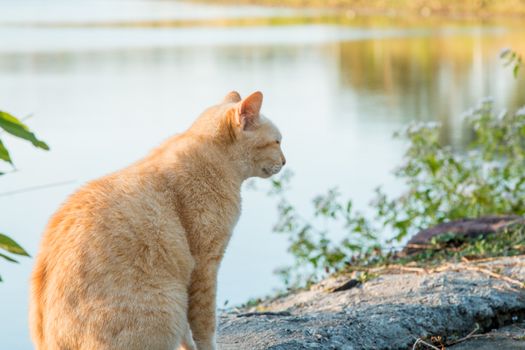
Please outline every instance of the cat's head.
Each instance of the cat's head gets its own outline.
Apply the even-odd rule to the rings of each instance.
[[[224,98],[225,113],[223,121],[222,128],[229,143],[229,147],[232,147],[237,157],[243,164],[244,172],[245,177],[259,177],[266,178],[278,173],[287,162],[281,148],[281,134],[275,125],[267,118],[260,114],[263,97],[262,93],[258,91],[253,93],[242,100],[238,92],[232,91]]]

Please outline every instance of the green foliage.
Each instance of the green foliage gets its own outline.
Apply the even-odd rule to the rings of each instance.
[[[396,134],[396,138],[406,141],[407,147],[402,164],[393,172],[405,185],[405,190],[401,195],[390,197],[379,187],[376,191],[376,195],[370,206],[372,214],[366,216],[354,210],[351,200],[343,200],[337,190],[333,189],[313,200],[313,218],[306,220],[285,197],[287,177],[275,181],[279,183],[276,190],[280,196],[279,219],[274,231],[288,235],[290,242],[289,250],[295,258],[294,265],[279,271],[288,285],[296,285],[342,268],[356,259],[373,263],[387,259],[392,256],[385,252],[393,250],[405,240],[420,230],[440,223],[457,219],[502,214],[525,214],[525,109],[512,113],[503,112],[495,115],[490,101],[485,101],[465,118],[471,141],[465,148],[457,149],[440,142],[440,126],[436,124],[415,124]],[[342,239],[336,243],[328,234],[329,229],[319,229],[315,226],[320,223],[343,233]],[[504,248],[496,244],[481,241],[476,243],[476,249]]]
[[[5,235],[0,233],[0,249],[2,249],[11,253],[19,255],[28,256],[30,255],[22,248],[22,247],[9,237]]]
[[[364,247],[372,249],[376,246],[377,238],[365,217],[352,209],[352,202],[348,201],[344,204],[339,201],[340,193],[335,189],[330,189],[326,195],[317,196],[314,200],[314,219],[325,219],[334,221],[349,234],[336,244],[329,237],[329,228],[317,228],[311,221],[303,218],[286,198],[282,190],[277,191],[281,198],[278,206],[279,220],[274,227],[275,232],[287,234],[291,243],[288,250],[295,258],[294,266],[287,267],[276,271],[282,277],[286,284],[296,286],[302,282],[311,280],[322,272],[329,272],[342,267],[349,256],[362,252]],[[285,188],[282,181],[289,181],[290,173],[286,171],[282,178],[273,182],[281,183],[280,188]]]
[[[373,266],[395,264],[426,267],[439,265],[446,261],[460,262],[466,259],[470,260],[484,258],[519,255],[525,253],[525,227],[522,222],[517,224],[511,225],[500,232],[474,237],[464,237],[451,233],[445,233],[433,238],[425,248],[418,252],[412,255],[384,254],[378,255],[371,259],[368,257],[357,257],[352,260],[352,265],[346,269],[353,270],[367,269]]]
[[[5,235],[0,233],[0,249],[13,254],[30,257],[30,256],[19,244],[9,237]],[[10,256],[0,252],[0,257],[10,262],[17,263],[19,262]],[[2,281],[1,276],[0,281]]]
[[[14,136],[31,142],[34,146],[45,150],[49,150],[49,146],[44,142],[40,140],[29,130],[27,126],[18,119],[10,114],[6,112],[0,111],[0,128],[6,132]],[[11,164],[13,163],[9,153],[7,149],[0,139],[0,159]]]
[[[27,126],[15,117],[8,113],[0,111],[0,129],[18,138],[31,142],[33,146],[46,150],[49,150],[49,146],[44,142],[38,139],[33,132],[31,132]],[[13,254],[23,256],[30,256],[20,245],[11,238],[4,234],[0,233],[0,250]],[[12,159],[8,150],[0,138],[0,160],[13,165]],[[0,257],[10,262],[17,263],[18,261],[6,254],[0,252]],[[0,172],[0,176],[4,174]],[[0,281],[2,281],[1,276]]]
[[[521,215],[525,213],[525,204],[523,200],[525,189],[524,159],[525,155],[525,111],[495,115],[488,100],[466,118],[466,125],[472,133],[472,140],[466,150],[456,150],[439,142],[439,127],[435,125],[425,125],[413,126],[396,136],[409,140],[409,146],[402,165],[394,174],[404,181],[408,189],[402,196],[390,199],[380,190],[374,204],[377,211],[377,219],[384,227],[391,227],[395,234],[394,239],[399,241],[421,229],[450,220],[494,214],[504,214],[511,213]]]
[[[461,239],[456,236],[453,239],[449,236],[447,240],[437,238],[431,242],[431,246],[424,254],[431,256],[433,260],[449,260],[449,256],[459,261],[463,258],[473,259],[480,258],[502,256],[511,256],[525,253],[525,227],[521,224],[517,224],[507,228],[501,232],[473,238],[465,238]]]

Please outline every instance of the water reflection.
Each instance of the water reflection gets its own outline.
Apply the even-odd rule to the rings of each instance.
[[[461,136],[461,115],[470,108],[475,106],[484,97],[494,97],[497,108],[507,108],[514,110],[525,104],[525,80],[522,74],[517,81],[512,76],[510,69],[504,69],[498,55],[502,47],[514,47],[522,45],[522,33],[517,34],[508,33],[494,36],[481,35],[450,37],[428,37],[344,42],[339,45],[338,56],[340,89],[359,96],[354,107],[359,115],[378,120],[436,120],[444,125],[444,139],[457,142]]]

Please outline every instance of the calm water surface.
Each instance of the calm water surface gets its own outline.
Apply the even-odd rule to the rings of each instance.
[[[392,141],[391,134],[413,120],[440,121],[446,126],[445,138],[451,142],[461,142],[461,114],[488,95],[493,97],[497,106],[514,109],[525,104],[525,80],[514,80],[498,59],[499,49],[510,46],[525,52],[525,27],[494,24],[447,24],[431,25],[383,20],[355,20],[346,25],[324,24],[263,25],[259,22],[245,26],[212,26],[217,20],[309,16],[313,13],[278,9],[218,7],[169,1],[0,1],[0,108],[22,117],[32,115],[26,122],[51,146],[52,152],[41,152],[20,141],[6,137],[18,170],[0,180],[0,231],[11,234],[34,255],[46,221],[68,194],[89,180],[130,164],[169,136],[188,127],[203,108],[220,100],[225,93],[235,88],[244,95],[258,89],[265,93],[263,112],[282,128],[284,152],[295,175],[290,199],[306,212],[312,196],[336,185],[364,208],[375,186],[383,184],[391,191],[400,190],[390,173],[402,155],[403,145]],[[281,284],[271,271],[289,261],[284,238],[270,232],[276,218],[275,203],[262,193],[245,190],[242,214],[222,266],[219,278],[219,305],[239,303],[268,293]],[[0,285],[0,322],[2,349],[31,349],[26,323],[28,279],[34,259],[23,259],[20,265],[1,263],[0,272],[5,282]],[[6,195],[8,191],[67,181],[65,185],[35,191]],[[153,24],[168,20],[178,21],[176,25],[157,27]]]

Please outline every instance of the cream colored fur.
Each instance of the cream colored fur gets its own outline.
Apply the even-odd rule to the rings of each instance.
[[[259,114],[263,95],[257,91],[242,101],[238,93],[231,91],[221,103],[206,110],[187,131],[170,139],[142,160],[124,169],[89,183],[69,198],[51,219],[44,234],[31,280],[30,325],[32,337],[37,350],[118,349],[124,350],[215,349],[215,333],[216,329],[215,300],[218,270],[222,257],[240,213],[240,188],[243,181],[251,176],[268,177],[278,172],[285,162],[280,146],[281,135],[273,124]]]

